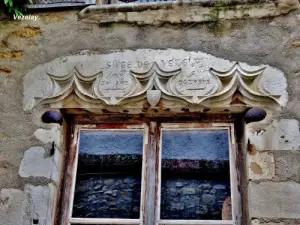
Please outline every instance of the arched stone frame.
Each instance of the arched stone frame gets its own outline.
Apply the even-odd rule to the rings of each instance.
[[[121,115],[143,115],[154,117],[183,114],[190,115],[194,118],[206,117],[206,121],[213,119],[215,115],[222,115],[227,118],[242,114],[251,107],[260,107],[269,111],[280,110],[287,102],[286,81],[283,73],[278,69],[265,65],[253,66],[240,62],[232,62],[199,52],[186,52],[182,50],[167,50],[163,51],[157,50],[142,49],[135,51],[127,51],[103,54],[87,51],[83,51],[76,55],[62,57],[54,60],[49,63],[39,66],[28,73],[24,79],[24,110],[31,110],[35,107],[41,107],[61,109],[68,114],[94,114],[91,120],[97,119],[97,115],[108,116],[115,115],[117,119]]]

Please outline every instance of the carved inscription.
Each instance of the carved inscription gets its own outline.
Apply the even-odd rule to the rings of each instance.
[[[134,68],[143,69],[149,69],[153,64],[154,63],[146,60],[142,61],[143,60],[137,61],[117,60],[113,60],[115,61],[110,61],[106,62],[105,67],[105,69],[130,69]],[[187,67],[195,67],[201,64],[202,58],[198,57],[195,58],[191,57],[187,57],[189,58],[178,59],[180,58],[175,58],[163,60],[164,59],[155,61],[166,67],[174,67],[178,68]]]
[[[152,66],[154,62],[144,61],[137,61],[116,60],[110,61],[105,63],[106,71],[106,75],[100,80],[99,85],[99,92],[102,96],[107,97],[111,96],[116,97],[123,97],[127,95],[134,87],[134,82],[131,78],[130,71],[136,69],[148,70]],[[167,60],[161,60],[161,63],[166,67],[182,67],[195,68],[195,70],[187,73],[185,72],[180,75],[175,77],[173,85],[177,93],[184,96],[192,96],[197,97],[204,96],[209,93],[210,93],[213,88],[218,85],[212,78],[210,74],[203,74],[201,68],[197,68],[197,64],[201,63],[201,58],[196,58],[188,57],[190,58],[178,59],[174,58]]]
[[[115,61],[110,61],[106,63],[105,68],[108,69],[125,69],[138,68],[142,68],[147,69],[153,64],[148,61],[137,61],[135,62],[131,61],[127,61],[113,60]]]
[[[200,74],[196,71],[192,71],[191,73],[186,76],[180,76],[176,79],[176,83],[175,85],[178,92],[183,95],[190,96],[202,96],[206,94],[211,91],[215,84],[209,74],[205,75]]]
[[[130,92],[132,83],[129,72],[125,70],[121,70],[120,72],[113,72],[109,73],[102,78],[99,82],[98,89],[102,96],[107,97],[122,97],[126,95],[126,94]]]
[[[198,57],[195,58],[191,57],[180,59],[172,57],[174,58],[167,60],[160,60],[160,63],[165,66],[170,67],[179,67],[179,68],[183,67],[187,67],[187,66],[191,67],[195,67],[201,63],[202,58]]]

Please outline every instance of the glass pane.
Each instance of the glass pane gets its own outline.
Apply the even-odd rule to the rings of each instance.
[[[162,130],[162,173],[161,206],[161,219],[183,219],[206,220],[214,220],[231,219],[230,183],[228,130]]]
[[[141,178],[143,146],[143,130],[134,131],[118,130],[113,131],[105,130],[97,131],[82,131],[80,137],[78,165],[73,210],[73,217],[80,218],[119,218],[138,219],[140,212]]]

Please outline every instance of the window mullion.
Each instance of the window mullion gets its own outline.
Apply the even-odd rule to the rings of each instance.
[[[146,165],[144,181],[145,183],[145,191],[144,206],[143,225],[151,225],[155,224],[155,208],[156,184],[156,167],[157,159],[156,155],[157,137],[157,123],[155,122],[150,122],[148,136],[148,143],[146,146]]]
[[[241,190],[242,190],[239,176],[240,176],[239,172],[240,168],[239,167],[239,163],[242,162],[240,154],[243,154],[237,150],[237,144],[233,136],[233,143],[229,146],[231,147],[230,156],[230,164],[231,172],[230,170],[231,176],[231,182],[232,210],[232,217],[235,223],[235,224],[239,225],[242,224],[242,214],[243,216],[242,209],[242,205]]]

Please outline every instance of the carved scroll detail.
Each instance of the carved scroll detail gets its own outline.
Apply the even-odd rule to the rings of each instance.
[[[218,104],[225,104],[227,103],[232,104],[236,96],[240,103],[251,106],[259,104],[263,105],[265,103],[276,105],[280,105],[279,101],[280,95],[273,95],[266,92],[260,85],[261,77],[266,68],[264,67],[257,70],[252,71],[248,71],[242,68],[239,63],[235,63],[228,71],[222,72],[212,68],[210,70],[211,73],[219,78],[222,84],[222,89],[217,92],[217,93],[207,97],[203,100],[212,101]],[[234,96],[239,91],[241,95]]]
[[[73,93],[84,101],[99,104],[104,103],[108,105],[118,105],[126,103],[130,101],[136,101],[146,96],[146,92],[153,87],[155,78],[156,76],[167,77],[172,77],[180,72],[180,69],[173,71],[164,71],[159,68],[155,62],[152,67],[146,72],[142,73],[131,71],[129,76],[121,75],[125,78],[115,79],[112,75],[111,80],[105,79],[102,71],[91,76],[84,76],[75,68],[68,74],[64,76],[58,76],[47,73],[47,74],[51,80],[52,85],[51,92],[48,96],[37,101],[41,103],[47,103],[56,102],[62,100]]]

